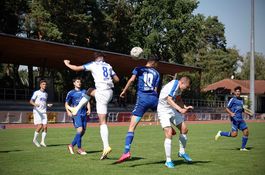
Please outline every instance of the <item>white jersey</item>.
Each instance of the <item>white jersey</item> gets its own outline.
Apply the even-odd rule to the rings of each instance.
[[[96,89],[101,90],[105,90],[113,88],[114,86],[112,78],[116,74],[113,70],[111,65],[103,61],[94,61],[83,65],[84,69],[87,71],[91,71],[92,75],[94,79]]]
[[[173,97],[174,100],[176,97],[181,95],[181,92],[179,88],[179,81],[177,80],[172,80],[163,87],[161,91],[159,96],[159,100],[158,104],[157,111],[161,112],[162,111],[167,111],[168,113],[168,110],[175,110],[167,101],[167,97],[169,96]]]
[[[46,113],[47,107],[47,102],[46,104],[48,96],[48,95],[44,90],[44,92],[40,90],[38,90],[34,92],[32,98],[31,96],[31,100],[35,102],[35,103],[39,105],[38,107],[34,106],[33,112],[36,111],[42,113]]]

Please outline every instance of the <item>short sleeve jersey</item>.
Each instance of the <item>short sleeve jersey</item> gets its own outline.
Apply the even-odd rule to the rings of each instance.
[[[143,94],[152,94],[157,95],[157,93],[155,90],[156,86],[157,88],[160,80],[160,76],[158,72],[154,68],[146,67],[136,67],[132,72],[133,75],[137,75],[136,76],[138,80],[137,85],[137,93],[138,95]]]
[[[103,90],[105,90],[113,88],[114,86],[112,78],[116,74],[113,70],[111,65],[103,61],[94,61],[83,65],[85,71],[91,71],[92,75],[94,79],[96,89]]]
[[[48,94],[44,91],[38,90],[34,92],[31,98],[31,100],[35,102],[35,103],[39,105],[38,107],[34,106],[33,110],[37,110],[37,111],[42,113],[46,113],[47,109],[47,102]]]

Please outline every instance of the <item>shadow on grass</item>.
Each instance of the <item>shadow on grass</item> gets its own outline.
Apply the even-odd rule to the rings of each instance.
[[[101,150],[93,150],[91,151],[86,151],[87,154],[91,154],[95,153],[102,152]]]
[[[2,153],[6,153],[15,152],[24,151],[22,150],[3,150],[5,151],[0,151],[0,155]]]
[[[220,150],[235,150],[239,151],[241,148],[237,148],[239,147],[235,148],[223,148]],[[254,147],[246,147],[246,149],[250,150],[254,149]]]
[[[183,164],[187,164],[191,165],[200,164],[210,163],[212,161],[192,161],[192,163],[188,163],[183,161],[184,160],[176,160],[172,162],[177,166]],[[165,160],[161,161],[160,161],[145,163],[132,165],[129,167],[134,167],[148,165],[161,164],[161,165],[165,164]]]
[[[66,146],[70,144],[67,144],[63,143],[65,144],[48,144],[47,147],[53,147],[62,146]]]
[[[139,160],[144,159],[146,158],[138,157],[132,157],[132,158],[125,161],[125,162],[129,162]],[[117,161],[113,163],[112,164],[112,165],[119,164],[121,164],[117,162]],[[117,160],[118,160],[118,158],[114,159]],[[124,163],[123,161],[122,163]]]

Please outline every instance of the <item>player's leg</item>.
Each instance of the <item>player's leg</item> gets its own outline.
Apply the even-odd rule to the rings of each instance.
[[[184,121],[182,122],[181,123],[177,125],[177,129],[178,128],[180,132],[179,141],[179,151],[178,156],[183,158],[184,160],[188,162],[192,162],[192,160],[189,156],[185,151],[186,146],[187,142],[187,137],[188,129]]]
[[[100,127],[100,133],[103,144],[103,149],[102,156],[100,157],[100,161],[108,157],[107,156],[112,150],[109,144],[109,133],[107,125],[107,106],[108,104],[111,100],[113,95],[113,91],[111,90],[97,91],[97,90],[93,92],[96,100],[96,109],[98,114]]]
[[[40,147],[40,145],[38,141],[37,140],[39,134],[42,129],[43,126],[42,123],[40,114],[36,111],[33,111],[34,125],[35,125],[37,126],[34,133],[33,139],[33,143],[38,147]]]
[[[119,163],[123,162],[131,157],[131,155],[130,151],[132,142],[134,138],[134,132],[143,115],[149,107],[150,106],[148,102],[148,101],[144,100],[149,98],[142,96],[143,97],[138,96],[137,95],[137,99],[134,110],[132,112],[133,116],[132,114],[131,119],[128,131],[126,135],[125,141],[125,145],[124,152],[117,162]]]
[[[248,151],[246,148],[247,140],[248,142],[249,131],[247,126],[245,122],[246,121],[241,121],[239,127],[240,127],[240,131],[241,129],[243,133],[242,140],[242,142],[241,149],[239,150],[244,151]]]
[[[84,94],[80,101],[76,107],[72,107],[68,106],[68,110],[71,111],[72,114],[75,115],[76,115],[79,110],[90,100],[91,96],[94,96],[95,90],[96,89],[90,88],[87,90],[87,94]]]
[[[46,147],[45,140],[47,133],[47,114],[45,113],[46,114],[42,114],[42,122],[43,126],[42,137],[40,145],[44,147]]]
[[[169,168],[174,168],[175,165],[174,164],[172,161],[171,157],[172,137],[172,129],[170,119],[172,116],[172,115],[158,111],[158,115],[161,126],[163,129],[165,137],[164,143],[164,147],[166,159],[165,166]]]
[[[232,131],[230,132],[226,132],[220,131],[219,130],[215,136],[215,140],[217,141],[221,136],[226,137],[235,137],[237,136],[238,128],[238,123],[236,121],[232,120],[231,119],[232,124],[231,122],[232,126]]]

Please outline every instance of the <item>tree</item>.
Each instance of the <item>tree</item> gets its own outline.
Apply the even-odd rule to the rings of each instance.
[[[22,15],[28,12],[29,8],[27,1],[28,0],[1,0],[0,3],[0,32],[11,34],[15,34],[14,35],[20,31],[21,30],[21,26],[20,19]]]
[[[27,37],[40,39],[51,40],[51,41],[55,40],[59,41],[61,38],[62,33],[59,30],[56,24],[54,24],[51,20],[51,14],[46,10],[44,8],[41,2],[41,0],[35,0],[30,4],[31,8],[30,9],[30,13],[26,15],[25,22],[25,28],[27,35]]]
[[[255,53],[255,79],[258,80],[265,80],[265,70],[264,72],[265,64],[265,56],[261,53]],[[251,54],[249,52],[246,57],[243,60],[243,66],[241,68],[241,72],[237,75],[240,79],[244,80],[248,80],[250,77],[250,58]]]

